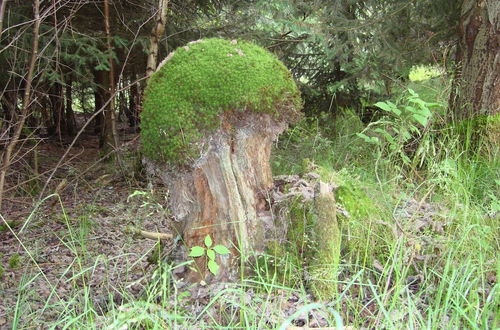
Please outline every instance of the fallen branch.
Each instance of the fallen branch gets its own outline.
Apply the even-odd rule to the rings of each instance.
[[[136,235],[139,235],[145,238],[155,240],[163,240],[172,239],[173,235],[169,233],[165,233],[153,232],[146,231],[130,226],[126,226],[124,230],[125,233]]]

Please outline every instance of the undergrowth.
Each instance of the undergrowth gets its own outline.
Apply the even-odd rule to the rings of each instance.
[[[110,292],[104,312],[91,298],[93,289],[85,282],[97,265],[107,261],[99,258],[89,266],[87,260],[88,228],[93,222],[83,215],[76,227],[64,212],[61,217],[68,225],[68,235],[60,238],[62,243],[73,252],[74,257],[61,279],[73,281],[78,288],[72,296],[62,297],[58,294],[55,283],[48,283],[53,299],[49,299],[42,310],[29,310],[30,283],[44,274],[40,267],[28,267],[19,286],[17,303],[12,312],[12,327],[18,328],[37,324],[44,313],[55,309],[58,320],[45,326],[53,328],[130,328],[134,329],[197,328],[286,328],[291,325],[310,326],[321,324],[318,319],[326,320],[328,325],[341,327],[454,329],[458,328],[491,329],[500,327],[498,275],[500,270],[497,254],[500,249],[498,215],[500,208],[499,198],[498,147],[471,133],[475,126],[461,123],[446,124],[441,106],[429,106],[433,101],[432,97],[423,101],[416,91],[402,93],[398,100],[378,104],[385,113],[378,122],[365,126],[353,111],[347,109],[334,117],[327,115],[314,120],[306,119],[288,131],[277,143],[272,161],[274,174],[305,174],[314,163],[321,179],[338,183],[337,204],[351,216],[343,219],[342,242],[348,242],[342,248],[336,284],[338,293],[332,301],[315,301],[302,280],[301,262],[295,253],[279,245],[254,260],[252,275],[243,275],[241,282],[219,287],[208,300],[194,308],[190,288],[178,286],[174,275],[175,269],[188,265],[160,262],[138,299],[117,286]],[[280,310],[289,308],[290,304],[297,305],[292,315],[279,314]],[[35,257],[26,262],[37,265]],[[474,135],[474,143],[464,143]],[[425,113],[425,120],[414,114]],[[6,227],[12,230],[6,221],[2,219]]]

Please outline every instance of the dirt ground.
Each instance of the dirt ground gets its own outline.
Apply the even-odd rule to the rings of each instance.
[[[38,205],[33,203],[50,174],[67,149],[68,142],[41,141],[37,147],[40,178],[26,183],[26,179],[34,177],[29,164],[20,162],[14,165],[9,183],[15,189],[7,190],[0,230],[0,263],[3,273],[0,280],[0,328],[7,328],[11,324],[17,302],[24,325],[35,325],[42,321],[56,320],[64,305],[80,290],[91,289],[95,305],[104,312],[111,297],[122,298],[118,293],[129,292],[131,296],[137,296],[142,290],[145,280],[153,266],[146,259],[157,242],[135,237],[123,231],[126,226],[131,225],[153,231],[166,230],[161,228],[165,220],[162,214],[137,198],[128,198],[133,190],[145,190],[145,184],[122,172],[128,168],[116,169],[114,165],[100,160],[97,137],[85,134],[70,151],[48,186],[45,196],[57,192],[61,198],[54,196],[48,198]],[[137,147],[137,136],[133,134],[122,135],[129,156]],[[3,219],[8,222],[12,229],[7,228]],[[29,319],[36,315],[37,319]]]

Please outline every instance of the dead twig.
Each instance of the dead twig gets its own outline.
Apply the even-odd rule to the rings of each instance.
[[[163,240],[172,239],[173,235],[169,233],[165,233],[153,232],[145,231],[131,226],[127,226],[126,228],[125,226],[124,232],[129,234],[138,235],[148,239],[157,240]]]

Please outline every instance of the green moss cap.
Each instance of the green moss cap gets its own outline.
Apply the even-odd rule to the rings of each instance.
[[[221,39],[205,39],[179,48],[158,71],[151,76],[145,91],[143,110],[141,117],[141,135],[143,152],[148,158],[174,164],[185,164],[200,151],[195,147],[203,136],[212,132],[219,127],[222,113],[230,111],[251,111],[271,114],[276,120],[291,121],[299,115],[302,105],[299,91],[289,71],[273,54],[252,43],[243,41],[229,41]]]

